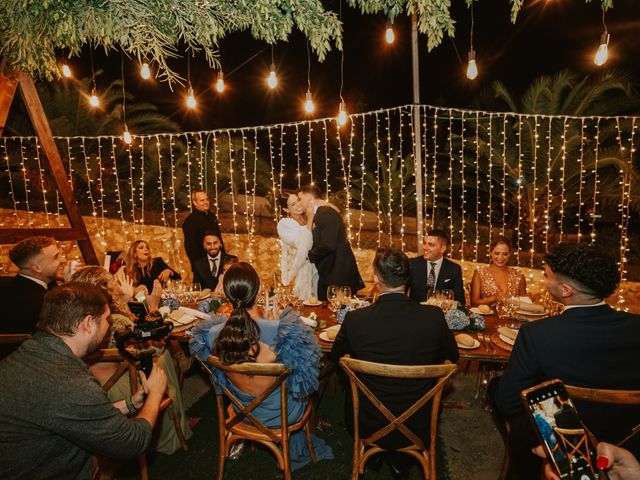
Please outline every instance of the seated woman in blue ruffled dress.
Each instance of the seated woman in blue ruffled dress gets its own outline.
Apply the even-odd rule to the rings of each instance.
[[[293,370],[286,381],[288,392],[288,420],[290,424],[300,420],[308,401],[308,396],[318,388],[318,380],[320,352],[313,331],[299,321],[299,313],[289,308],[279,313],[276,307],[262,315],[256,301],[260,286],[258,274],[250,264],[242,262],[233,266],[225,273],[223,287],[225,294],[234,307],[228,319],[223,315],[212,314],[212,320],[201,322],[194,330],[190,345],[192,354],[205,362],[210,354],[216,354],[225,365],[248,362],[281,363]],[[221,371],[214,369],[214,383],[223,384],[247,406],[258,393],[274,381],[271,377],[236,375],[228,377]],[[277,388],[253,413],[257,418],[271,428],[280,427],[280,392]],[[303,431],[298,431],[291,436],[290,443],[291,469],[297,470],[311,461]],[[332,449],[320,439],[312,435],[313,446],[318,459],[333,459]]]

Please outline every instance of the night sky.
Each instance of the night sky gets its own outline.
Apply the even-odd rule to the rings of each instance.
[[[480,74],[476,80],[470,81],[464,75],[469,47],[470,14],[463,0],[453,0],[452,15],[456,22],[456,38],[445,38],[442,44],[431,52],[427,51],[425,36],[420,35],[421,103],[471,108],[479,96],[495,81],[503,81],[511,91],[522,92],[535,77],[568,69],[581,76],[597,72],[593,57],[603,30],[599,0],[541,0],[527,1],[514,26],[509,19],[510,8],[507,0],[482,0],[474,5],[475,21],[474,46]],[[138,99],[150,101],[182,126],[185,131],[270,124],[304,119],[302,104],[306,90],[306,43],[302,34],[294,32],[288,43],[277,43],[274,52],[279,81],[279,87],[273,92],[267,88],[265,82],[271,60],[271,49],[263,42],[254,40],[247,31],[230,35],[221,42],[222,61],[227,88],[222,96],[213,90],[215,75],[202,56],[191,60],[192,83],[199,102],[197,113],[184,108],[185,88],[176,85],[172,93],[166,83],[140,80],[136,63],[127,60],[125,64],[126,86]],[[410,21],[405,15],[395,20],[396,42],[390,46],[384,42],[385,19],[384,15],[363,15],[343,5],[345,58],[343,95],[349,112],[358,112],[412,103]],[[609,46],[609,60],[603,68],[616,68],[629,73],[640,85],[640,0],[614,0],[614,8],[607,11],[606,20],[611,39]],[[312,52],[311,87],[316,105],[315,118],[335,115],[339,106],[340,54],[334,50],[323,63],[319,63]],[[98,80],[98,87],[119,76],[120,56],[116,52],[108,56],[94,52],[95,68],[106,70]],[[80,75],[90,75],[88,53],[74,63]],[[186,61],[176,60],[172,65],[186,77]],[[337,11],[339,3],[325,2],[325,7]],[[256,54],[255,58],[238,68]]]

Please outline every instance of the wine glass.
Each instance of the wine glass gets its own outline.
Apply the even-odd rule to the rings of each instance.
[[[340,296],[341,304],[346,304],[350,303],[351,297],[351,287],[349,286],[341,286],[340,289]]]
[[[200,296],[202,291],[201,284],[197,282],[193,282],[190,287],[190,293],[192,298],[192,302],[193,302],[197,301]]]
[[[327,289],[327,299],[330,303],[334,312],[336,311],[339,305],[340,287],[335,285],[330,285]]]
[[[454,304],[454,291],[446,289],[440,291],[442,308],[445,313],[449,311],[453,308]]]

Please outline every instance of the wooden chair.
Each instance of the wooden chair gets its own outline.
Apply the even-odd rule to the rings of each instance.
[[[437,424],[442,390],[457,368],[455,364],[427,365],[411,366],[382,364],[355,359],[345,356],[340,359],[340,364],[347,374],[350,382],[353,401],[354,417],[354,452],[352,474],[352,479],[357,479],[359,475],[363,474],[365,465],[370,457],[386,450],[375,443],[396,429],[400,432],[411,441],[412,445],[396,450],[410,455],[417,459],[423,470],[424,478],[436,479],[436,460],[435,462]],[[369,389],[361,380],[357,374],[371,375],[391,378],[437,380],[436,384],[403,413],[396,417]],[[360,438],[358,421],[359,417],[359,395],[361,391],[389,422],[386,426],[364,439]],[[430,446],[427,450],[424,442],[403,423],[431,400],[432,404],[430,423]]]
[[[0,359],[5,357],[26,340],[31,338],[31,334],[0,334]]]
[[[566,391],[571,399],[603,404],[628,405],[640,405],[640,390],[622,390],[602,389],[579,387],[565,384]],[[640,431],[640,424],[633,428],[629,435],[619,443],[625,442]]]
[[[83,359],[87,364],[92,365],[99,363],[116,363],[117,367],[115,371],[102,386],[103,390],[106,392],[127,372],[129,372],[130,390],[134,393],[138,388],[138,378],[136,366],[132,364],[121,356],[117,349],[101,349],[87,356]],[[159,408],[159,414],[166,411],[173,424],[182,448],[186,451],[188,448],[184,434],[180,425],[180,421],[173,408],[173,400],[165,393]],[[143,452],[138,458],[140,476],[142,480],[148,480],[148,469],[146,452]]]
[[[304,429],[308,448],[313,462],[317,462],[311,441],[311,431],[309,421],[312,416],[312,407],[310,401],[301,418],[296,423],[288,425],[287,390],[285,381],[291,371],[282,364],[276,363],[246,363],[231,365],[223,365],[216,356],[209,356],[207,364],[226,373],[236,373],[248,375],[274,376],[274,382],[246,406],[230,391],[223,385],[217,385],[216,391],[220,444],[219,455],[218,480],[222,480],[224,471],[225,460],[229,456],[232,445],[236,442],[242,440],[249,440],[263,444],[273,452],[283,473],[285,480],[291,480],[289,445],[289,438],[293,432]],[[281,425],[277,428],[269,428],[251,413],[280,386]],[[231,402],[225,410],[225,396]]]
[[[584,429],[580,428],[577,429],[563,428],[555,426],[553,430],[563,451],[567,454],[568,465],[571,471],[572,477],[574,465],[579,463],[590,466],[589,467],[593,476],[596,474],[590,461],[589,448],[587,433]]]

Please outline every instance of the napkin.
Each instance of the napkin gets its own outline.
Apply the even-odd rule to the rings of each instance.
[[[522,296],[524,297],[519,297],[520,301],[519,307],[521,311],[532,313],[544,313],[546,308],[542,305],[534,304],[528,296]]]
[[[211,318],[209,314],[201,312],[200,311],[185,307],[180,307],[179,310],[184,313],[204,320],[207,320]]]
[[[508,327],[503,326],[498,328],[498,332],[506,337],[511,339],[515,341],[516,338],[518,334],[518,331],[510,328]]]
[[[315,328],[317,325],[317,321],[314,320],[308,317],[302,316],[302,315],[298,318],[305,324],[313,328]]]

